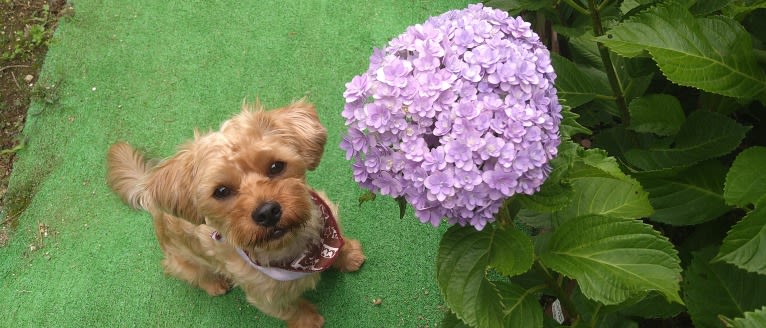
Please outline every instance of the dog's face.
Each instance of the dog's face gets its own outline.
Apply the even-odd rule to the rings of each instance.
[[[159,165],[147,184],[147,189],[158,206],[182,218],[197,223],[206,222],[217,229],[231,243],[246,250],[251,249],[269,250],[278,249],[290,243],[308,222],[312,215],[312,203],[305,177],[306,171],[315,169],[320,161],[326,139],[326,131],[319,121],[314,106],[301,100],[286,107],[266,112],[258,105],[244,105],[242,113],[223,123],[219,131],[199,136],[172,158]]]

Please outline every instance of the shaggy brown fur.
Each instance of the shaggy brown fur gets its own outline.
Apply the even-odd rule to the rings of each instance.
[[[301,255],[308,246],[320,243],[324,220],[310,195],[313,190],[306,184],[305,173],[318,167],[326,140],[326,131],[319,121],[314,106],[301,100],[283,108],[266,112],[259,104],[244,104],[240,114],[223,123],[219,131],[201,135],[196,132],[194,140],[184,145],[176,155],[155,165],[149,164],[139,152],[125,142],[112,145],[108,152],[108,185],[130,206],[148,211],[153,216],[157,237],[165,256],[162,264],[166,272],[204,290],[211,295],[224,295],[234,284],[244,289],[249,302],[267,314],[285,321],[288,327],[322,327],[324,320],[313,304],[302,298],[303,291],[314,288],[320,277],[320,273],[312,273],[296,280],[286,281],[276,280],[253,267],[252,263],[285,263]],[[357,240],[346,239],[333,266],[342,271],[357,271],[366,259]],[[265,224],[255,219],[258,209],[265,203],[280,204],[276,222]],[[318,196],[331,208],[336,219],[338,210],[321,191]],[[211,237],[216,231],[222,236],[220,241]],[[238,249],[248,255],[250,261],[239,254]]]

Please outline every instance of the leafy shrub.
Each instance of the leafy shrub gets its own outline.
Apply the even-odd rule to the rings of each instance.
[[[561,142],[548,179],[534,195],[515,194],[503,202],[495,221],[478,230],[470,226],[451,226],[442,238],[436,262],[438,284],[449,310],[441,327],[533,327],[578,326],[601,327],[652,325],[664,320],[665,325],[707,327],[766,327],[766,174],[766,130],[762,122],[766,119],[766,50],[766,1],[538,0],[492,0],[485,4],[524,17],[551,50],[558,96],[562,104]]]

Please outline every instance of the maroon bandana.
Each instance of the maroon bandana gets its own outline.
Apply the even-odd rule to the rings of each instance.
[[[263,265],[253,260],[241,249],[237,248],[238,253],[254,267],[264,273],[277,280],[285,281],[298,279],[312,273],[324,271],[333,265],[344,242],[342,237],[336,220],[332,213],[331,208],[313,191],[309,191],[314,202],[320,210],[323,223],[322,239],[320,243],[311,245],[299,256],[293,260],[287,263]],[[222,236],[216,231],[210,235],[214,240],[222,241]]]

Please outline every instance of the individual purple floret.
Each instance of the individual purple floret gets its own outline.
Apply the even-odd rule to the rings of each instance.
[[[528,23],[503,11],[476,4],[462,10],[453,10],[408,28],[404,33],[391,40],[384,49],[375,49],[370,59],[369,69],[346,84],[344,116],[348,131],[340,146],[352,161],[354,179],[362,187],[383,195],[402,197],[413,206],[420,221],[438,226],[445,218],[449,224],[471,225],[480,230],[493,221],[504,200],[516,194],[531,194],[538,191],[550,172],[549,162],[558,152],[561,109],[554,86],[556,75],[551,64],[550,54]]]

